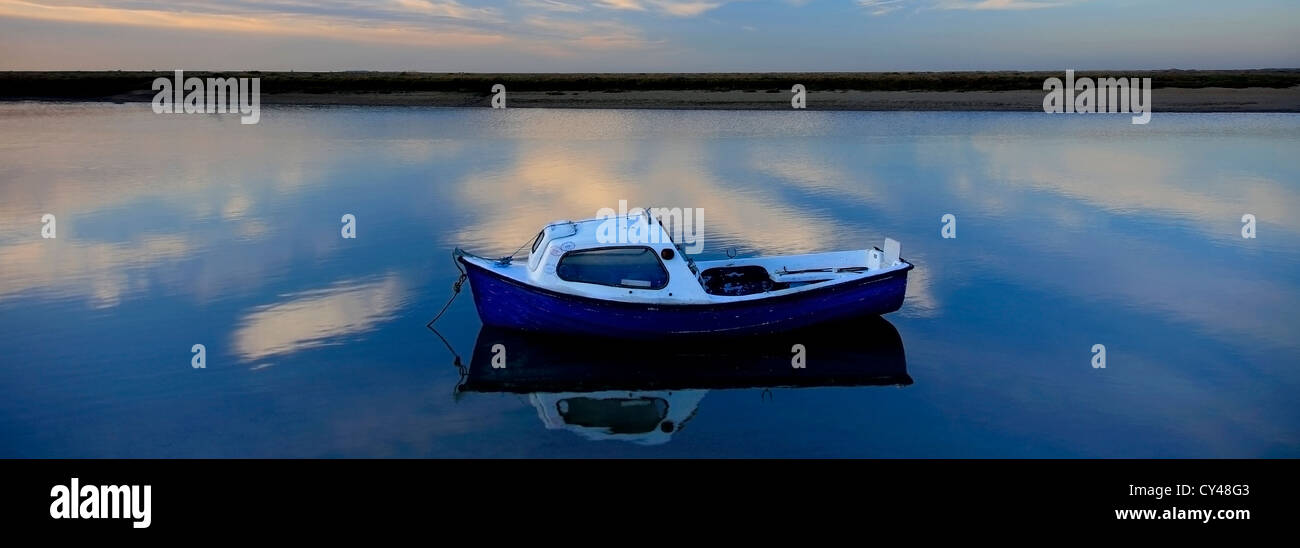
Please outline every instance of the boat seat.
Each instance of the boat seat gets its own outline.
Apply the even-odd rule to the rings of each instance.
[[[771,278],[764,267],[753,265],[745,266],[731,266],[711,268],[703,271],[700,276],[702,284],[706,292],[713,295],[740,296],[769,291],[778,285]]]

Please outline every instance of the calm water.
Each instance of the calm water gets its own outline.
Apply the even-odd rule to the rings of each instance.
[[[3,104],[0,115],[0,456],[74,457],[483,456],[763,456],[998,457],[1300,456],[1300,115],[1156,115],[1148,126],[1131,125],[1127,116],[976,113],[680,112],[375,108],[267,108],[257,126],[241,126],[234,117],[154,115],[146,105]],[[523,341],[512,345],[527,364],[504,372],[481,368],[485,341],[469,294],[461,295],[438,326],[471,373],[463,379],[444,343],[424,325],[448,298],[456,273],[448,254],[455,244],[486,255],[510,253],[551,219],[588,217],[624,198],[634,204],[704,208],[706,257],[864,248],[892,236],[915,265],[905,307],[882,322],[839,327],[809,349],[807,376],[785,369],[782,351],[723,344],[702,353],[670,348],[608,348]],[[357,239],[339,238],[344,213],[357,216]],[[941,215],[957,217],[957,239],[940,238]],[[57,239],[40,238],[44,213],[56,214]],[[1258,239],[1241,238],[1244,213],[1256,215]],[[191,368],[192,345],[205,344],[207,368]],[[1106,346],[1106,369],[1092,368],[1093,344]]]

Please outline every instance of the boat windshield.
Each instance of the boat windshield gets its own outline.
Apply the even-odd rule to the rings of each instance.
[[[570,251],[562,256],[556,269],[556,273],[562,280],[620,287],[647,289],[661,289],[668,284],[668,273],[661,262],[658,255],[650,247],[617,247]]]

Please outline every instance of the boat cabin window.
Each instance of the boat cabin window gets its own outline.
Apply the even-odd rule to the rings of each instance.
[[[531,252],[536,252],[540,244],[543,240],[545,232],[541,231],[537,236],[533,244],[532,245]]]
[[[562,280],[611,286],[644,289],[661,289],[668,284],[668,274],[655,251],[647,247],[615,247],[596,249],[572,251],[565,254],[560,260],[556,268],[556,273]]]

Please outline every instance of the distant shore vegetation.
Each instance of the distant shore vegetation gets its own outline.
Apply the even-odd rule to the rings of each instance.
[[[674,90],[734,91],[788,91],[793,84],[802,84],[811,90],[904,91],[986,91],[1041,90],[1045,79],[1062,76],[1063,71],[730,73],[459,73],[350,71],[328,72],[186,71],[185,77],[259,77],[263,94],[332,94],[450,92],[489,94],[492,85],[502,83],[511,91],[561,92],[568,91],[604,92]],[[172,78],[173,71],[0,71],[0,99],[85,99],[154,94],[150,87],[156,77]],[[1077,71],[1078,77],[1151,77],[1154,88],[1288,88],[1300,85],[1300,69],[1234,70]]]

